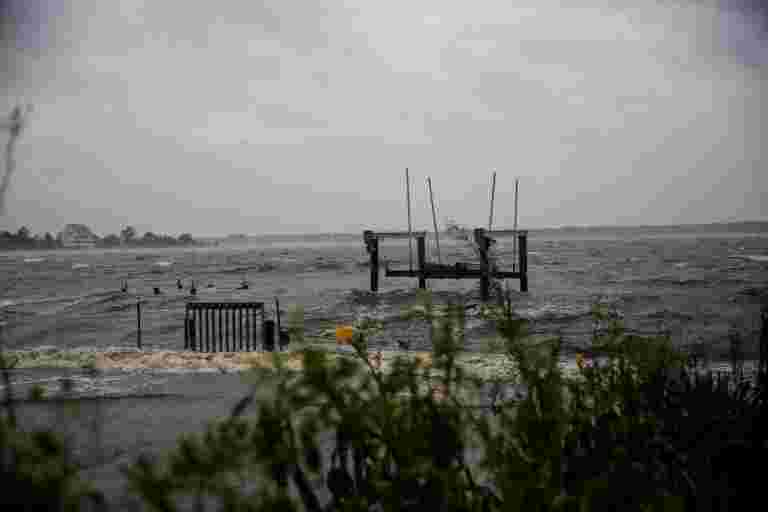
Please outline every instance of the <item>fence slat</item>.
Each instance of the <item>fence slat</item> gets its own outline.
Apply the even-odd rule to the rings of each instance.
[[[219,345],[223,350],[225,346],[224,333],[223,323],[222,321],[223,315],[223,308],[218,307],[218,322],[219,330],[218,328],[219,340]]]
[[[225,339],[228,345],[231,341],[231,310],[226,308],[224,312],[225,324]]]
[[[246,334],[245,339],[245,349],[248,350],[248,348],[250,340],[250,316],[246,310],[245,319],[245,330]],[[241,352],[243,350],[243,346],[241,343],[240,348]]]

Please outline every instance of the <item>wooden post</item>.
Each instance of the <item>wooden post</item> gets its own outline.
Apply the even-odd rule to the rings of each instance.
[[[408,238],[409,246],[409,271],[413,271],[412,229],[411,211],[410,190],[410,186],[409,171],[406,167],[406,196],[407,204],[408,224],[409,240]]]
[[[190,347],[192,351],[197,351],[198,349],[197,345],[196,328],[194,310],[193,310],[191,315],[188,321],[189,322],[190,338]]]
[[[189,328],[190,324],[189,319],[189,306],[187,305],[185,309],[184,326],[184,350],[188,350],[190,341],[189,332]]]
[[[514,209],[514,223],[513,228],[515,232],[517,231],[518,225],[518,183],[519,181],[516,177],[515,184]],[[514,237],[513,238],[513,272],[515,269],[515,261],[517,258],[517,244],[516,232]]]
[[[418,285],[419,289],[426,289],[426,279],[425,275],[426,259],[426,247],[425,236],[419,236],[417,239],[418,270],[419,275],[418,278]]]
[[[379,268],[379,261],[378,240],[371,230],[367,230],[363,232],[367,250],[370,256],[370,286],[371,292],[378,292]]]
[[[496,173],[494,170],[492,177],[491,197],[490,200],[490,209],[488,227],[489,232],[492,228],[494,209],[494,203],[496,183]]]
[[[139,297],[136,304],[137,310],[137,347],[140,351],[142,348],[142,343],[141,320],[141,301]]]
[[[488,255],[489,239],[485,234],[485,230],[482,228],[475,228],[474,233],[475,241],[478,247],[480,258],[481,273],[480,282],[480,292],[482,301],[488,301],[490,294],[490,268]]]
[[[264,320],[263,325],[263,333],[262,331],[263,338],[262,343],[265,351],[274,351],[275,324],[275,320]]]
[[[527,261],[527,234],[519,234],[517,238],[519,243],[519,261],[520,283],[520,292],[528,292]]]

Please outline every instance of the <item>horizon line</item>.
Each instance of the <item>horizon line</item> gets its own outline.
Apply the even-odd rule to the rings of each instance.
[[[703,223],[663,224],[593,224],[552,226],[531,228],[518,228],[522,231],[550,231],[573,230],[602,229],[642,229],[717,226],[753,224],[768,224],[768,219],[760,220],[745,220],[723,221]],[[243,235],[248,238],[279,237],[322,236],[356,236],[361,234],[363,230],[358,231],[297,232],[274,232],[257,234],[241,233],[234,233],[214,235],[192,235],[197,238],[214,239],[224,239]],[[393,229],[385,229],[389,232]]]

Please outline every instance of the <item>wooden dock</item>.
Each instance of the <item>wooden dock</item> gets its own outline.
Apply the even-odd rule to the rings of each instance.
[[[400,239],[415,238],[417,242],[417,268],[399,269],[392,269],[385,267],[385,277],[404,277],[417,278],[419,289],[425,289],[427,279],[480,279],[481,299],[488,300],[490,293],[490,282],[492,278],[507,279],[519,279],[521,292],[528,292],[527,259],[527,231],[515,230],[488,230],[478,227],[474,232],[474,238],[480,254],[480,261],[476,263],[459,262],[452,264],[431,263],[426,260],[426,232],[376,232],[369,230],[364,231],[363,236],[365,245],[370,258],[370,288],[372,292],[378,292],[380,271],[379,242],[384,239]],[[517,254],[518,258],[516,271],[492,270],[489,258],[490,247],[495,240],[492,236],[516,236],[518,248]]]

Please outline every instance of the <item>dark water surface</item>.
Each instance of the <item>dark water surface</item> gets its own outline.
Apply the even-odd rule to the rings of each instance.
[[[103,348],[136,345],[136,296],[143,298],[143,340],[146,347],[176,349],[183,347],[183,313],[191,281],[197,282],[198,300],[271,300],[278,295],[283,306],[303,305],[308,333],[366,314],[392,320],[415,299],[415,280],[382,277],[382,291],[375,299],[367,293],[369,278],[367,256],[359,237],[345,237],[334,241],[312,240],[251,241],[248,245],[185,249],[90,250],[0,254],[0,310],[5,323],[5,343],[7,348],[32,348],[41,346]],[[517,311],[535,321],[534,329],[543,332],[561,331],[568,342],[578,343],[589,330],[589,306],[599,297],[618,306],[625,314],[629,329],[652,330],[667,326],[678,339],[719,345],[732,328],[753,339],[759,306],[768,282],[768,232],[740,233],[698,233],[665,229],[660,231],[532,232],[529,241],[530,292],[515,296]],[[477,281],[436,280],[428,282],[439,300],[477,300]],[[462,241],[441,240],[443,262],[473,260],[472,250]],[[382,257],[402,266],[408,263],[407,242],[383,241]],[[512,266],[512,239],[500,239],[497,248],[502,264]],[[249,290],[236,290],[243,278],[251,283]],[[118,290],[123,279],[128,279],[129,293]],[[182,279],[186,289],[176,290],[176,278]],[[470,335],[467,350],[478,350]],[[161,296],[153,296],[153,287],[161,288]],[[509,281],[514,290],[518,282]]]

